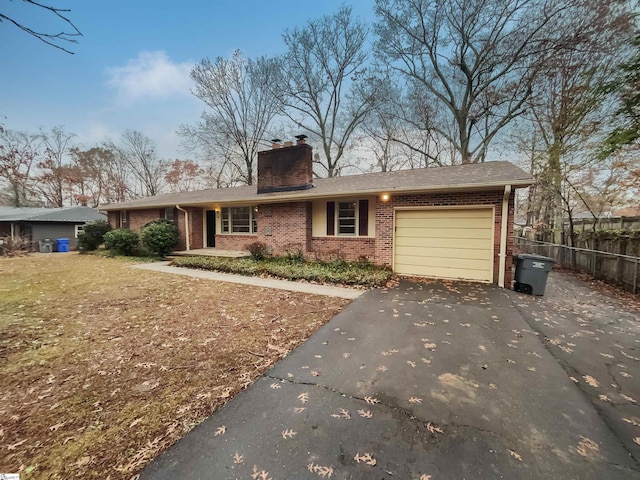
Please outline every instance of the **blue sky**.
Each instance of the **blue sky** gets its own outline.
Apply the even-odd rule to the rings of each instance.
[[[0,24],[0,119],[5,128],[35,132],[41,127],[47,130],[59,125],[76,134],[78,142],[89,147],[109,136],[114,139],[126,129],[138,130],[155,140],[160,156],[167,158],[183,158],[175,131],[182,123],[196,123],[205,105],[190,94],[189,68],[203,58],[229,57],[235,49],[241,49],[247,57],[284,53],[281,36],[285,29],[303,25],[307,19],[335,12],[345,2],[341,0],[274,0],[270,1],[194,0],[173,1],[75,0],[50,0],[58,7],[71,9],[70,18],[83,34],[77,45],[69,44],[74,56],[48,46],[5,22]],[[59,31],[65,26],[51,15],[38,15],[33,7],[25,8],[20,0],[2,3],[2,13],[11,13],[29,26],[48,31]],[[354,13],[367,21],[372,21],[373,0],[354,2]]]

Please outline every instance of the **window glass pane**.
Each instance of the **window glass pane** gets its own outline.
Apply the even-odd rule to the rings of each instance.
[[[248,207],[230,207],[231,223],[231,231],[234,233],[251,233],[250,208]]]
[[[164,216],[166,220],[173,221],[174,221],[174,208],[172,207],[166,207],[165,210]]]
[[[221,215],[221,231],[225,233],[229,233],[229,208],[225,207],[226,208],[222,208]]]
[[[355,235],[356,231],[356,202],[339,202],[338,207],[338,234],[351,235]]]
[[[130,228],[129,227],[129,216],[128,211],[122,211],[120,212],[121,222],[121,228],[126,229]]]
[[[257,206],[252,208],[252,233],[257,233],[258,231],[257,224],[257,220],[258,210]]]

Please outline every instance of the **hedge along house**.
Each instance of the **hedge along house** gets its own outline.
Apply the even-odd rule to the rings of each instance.
[[[177,223],[181,237],[178,250],[213,248],[224,250],[246,250],[251,243],[262,242],[276,255],[300,251],[308,258],[328,258],[338,256],[352,260],[365,257],[374,263],[389,266],[399,274],[459,279],[510,285],[513,223],[515,189],[532,184],[530,175],[507,161],[367,174],[323,179],[312,177],[312,149],[300,135],[296,145],[274,141],[272,149],[258,153],[257,185],[159,195],[105,206],[111,226],[137,230],[150,220],[161,218],[172,219]]]

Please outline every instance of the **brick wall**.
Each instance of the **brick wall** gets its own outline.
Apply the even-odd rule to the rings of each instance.
[[[312,147],[306,143],[302,143],[297,145],[258,152],[258,160],[257,187],[258,193],[272,191],[291,189],[310,186],[313,180],[312,165]]]
[[[164,209],[154,208],[156,209],[134,210],[130,210],[129,217],[129,229],[139,232],[144,225],[152,220],[156,220],[160,218],[164,218]]]
[[[336,236],[332,237],[312,237],[310,252],[315,258],[322,259],[326,259],[343,258],[347,260],[356,260],[365,257],[372,262],[375,262],[376,244],[376,239],[364,237],[351,237]]]
[[[248,250],[248,245],[249,245],[258,241],[257,235],[250,235],[218,234],[216,237],[216,249],[223,250],[239,251]]]
[[[274,255],[282,255],[300,250],[304,253],[309,252],[310,248],[312,221],[311,202],[293,202],[289,203],[258,205],[258,233],[257,240],[270,246]]]
[[[108,211],[107,214],[107,220],[110,225],[113,229],[117,228],[117,219],[119,215],[119,211]]]
[[[494,283],[498,283],[502,212],[503,191],[494,191],[490,192],[457,192],[432,194],[395,195],[387,202],[378,202],[376,210],[376,234],[375,263],[391,266],[393,261],[394,208],[401,207],[414,207],[460,206],[485,205],[494,206]],[[509,211],[506,260],[505,267],[505,286],[509,286],[511,282],[511,258],[513,250],[513,235],[514,195],[512,192],[509,202]]]
[[[188,212],[189,221],[190,245],[190,249],[196,249],[203,248],[203,209],[198,207],[187,207],[183,209]],[[180,240],[174,250],[186,250],[185,219],[185,212],[176,209],[175,214],[175,220],[178,228]]]

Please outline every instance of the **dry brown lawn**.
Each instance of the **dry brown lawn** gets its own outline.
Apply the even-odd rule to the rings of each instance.
[[[160,274],[129,268],[131,262],[72,254],[52,254],[0,260],[0,473],[22,472],[21,479],[61,479],[78,478],[129,479],[133,477],[152,459],[209,415],[303,341],[347,304],[345,300]]]

